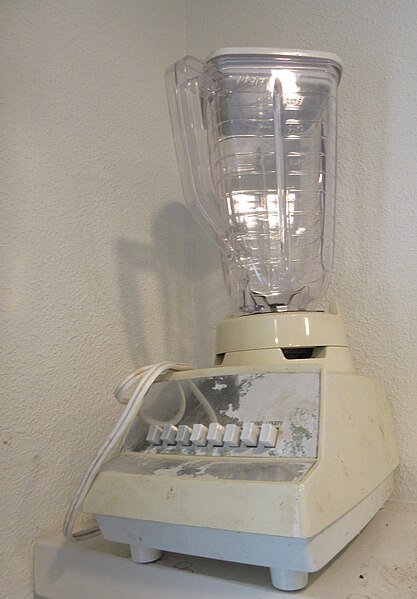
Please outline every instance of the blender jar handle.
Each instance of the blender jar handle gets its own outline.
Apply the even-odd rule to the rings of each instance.
[[[208,99],[216,90],[216,76],[223,78],[222,73],[217,73],[214,68],[208,69],[206,64],[190,56],[186,57],[169,68],[166,72],[166,86],[173,133],[183,189],[187,203],[195,217],[207,231],[207,222],[210,226],[209,234],[214,232],[217,241],[222,240],[224,227],[222,220],[211,176],[206,125],[204,116]]]

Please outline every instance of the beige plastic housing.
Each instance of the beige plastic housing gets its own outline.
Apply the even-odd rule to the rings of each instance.
[[[272,364],[306,364],[306,360],[286,360],[282,348],[314,348],[313,356],[308,360],[308,364],[326,365],[326,368],[334,372],[354,372],[354,367],[349,350],[343,321],[336,303],[331,303],[328,312],[288,312],[236,317],[231,315],[218,325],[216,333],[216,365],[231,366]]]
[[[321,372],[318,460],[300,482],[247,481],[169,476],[144,475],[108,469],[98,475],[83,505],[84,511],[100,515],[156,522],[287,537],[310,538],[319,533],[365,499],[390,477],[398,462],[392,415],[381,385],[375,380],[355,374],[348,350],[342,320],[335,305],[329,313],[291,313],[236,317],[224,321],[218,328],[216,350],[218,366],[208,369],[172,374],[170,379],[183,380],[191,377],[260,372]],[[310,359],[286,360],[281,350],[295,345],[299,347],[321,348]],[[141,459],[137,453],[131,460]]]

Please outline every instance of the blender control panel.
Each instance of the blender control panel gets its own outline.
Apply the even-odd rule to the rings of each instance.
[[[267,372],[178,379],[158,382],[154,384],[125,443],[124,451],[157,456],[257,458],[292,458],[313,459],[317,458],[320,393],[320,372],[299,372]]]

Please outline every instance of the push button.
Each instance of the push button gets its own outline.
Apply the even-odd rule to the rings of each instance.
[[[224,427],[217,423],[211,423],[209,426],[207,436],[207,441],[215,446],[223,446]]]
[[[262,424],[259,439],[259,445],[264,446],[262,447],[269,448],[276,447],[276,443],[277,439],[278,431],[277,427],[269,423]]]
[[[190,427],[186,425],[181,425],[178,427],[178,431],[175,438],[176,443],[181,446],[189,446],[191,443],[190,437],[191,433],[192,432]]]
[[[161,441],[166,442],[168,446],[169,445],[174,445],[176,437],[178,430],[174,425],[168,424],[164,426],[164,427],[161,434]]]
[[[259,431],[259,427],[252,422],[244,422],[242,428],[241,438],[241,442],[248,447],[256,447],[258,443]]]
[[[153,424],[154,425],[150,425],[146,439],[147,442],[153,445],[161,445],[162,442],[161,437],[162,429],[160,426]]]
[[[200,446],[207,446],[207,434],[208,430],[207,427],[201,424],[194,424],[192,430],[190,437],[190,440],[193,445]]]
[[[223,441],[225,446],[232,447],[238,447],[240,443],[240,438],[241,430],[239,426],[234,424],[227,424],[225,428],[224,437]]]

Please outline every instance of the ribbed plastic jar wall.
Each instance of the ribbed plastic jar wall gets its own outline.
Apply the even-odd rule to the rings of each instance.
[[[207,71],[216,83],[214,91],[203,98],[211,175],[224,226],[222,247],[227,249],[223,257],[226,282],[237,310],[247,313],[288,310],[317,310],[329,284],[333,259],[336,165],[336,94],[341,72],[331,62],[320,58],[250,54],[230,54],[211,58],[207,64]]]

